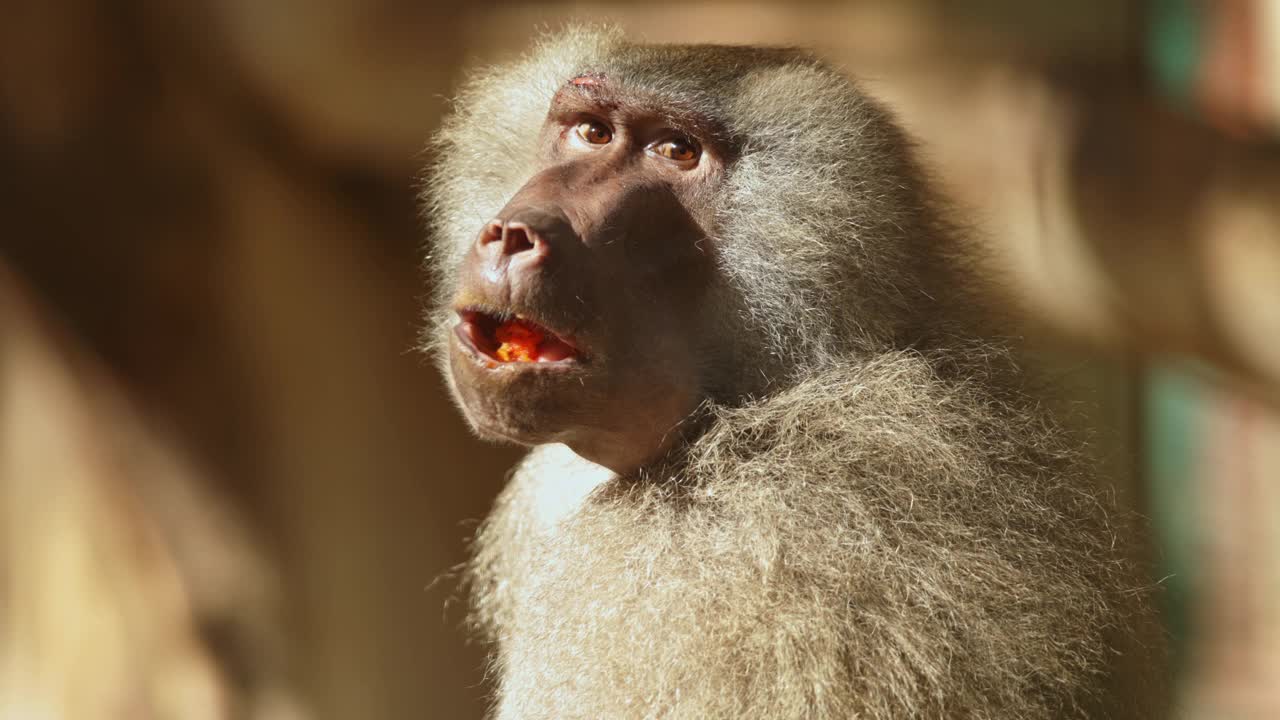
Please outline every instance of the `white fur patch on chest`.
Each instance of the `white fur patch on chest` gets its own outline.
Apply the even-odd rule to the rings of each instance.
[[[530,518],[541,531],[550,531],[580,508],[588,495],[596,488],[614,477],[612,471],[583,459],[561,444],[541,446],[534,450],[520,468],[518,480],[523,486],[521,493]]]

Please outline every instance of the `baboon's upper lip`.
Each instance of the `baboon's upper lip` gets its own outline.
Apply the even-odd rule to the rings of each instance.
[[[457,311],[458,321],[454,332],[465,346],[489,362],[505,365],[535,363],[539,365],[553,365],[572,364],[579,361],[581,352],[571,340],[522,314],[489,311],[476,308],[464,308]],[[535,340],[515,345],[513,341],[504,342],[499,336],[515,327],[526,333],[531,333]]]

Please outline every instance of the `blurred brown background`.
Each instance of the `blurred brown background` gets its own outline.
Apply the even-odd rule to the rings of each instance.
[[[1094,433],[1120,494],[1164,527],[1163,557],[1175,566],[1173,621],[1186,646],[1183,691],[1206,718],[1224,706],[1244,717],[1280,717],[1272,681],[1280,677],[1280,419],[1280,161],[1271,137],[1280,117],[1280,12],[1276,3],[954,1],[819,3],[533,3],[510,5],[339,0],[5,0],[0,3],[0,499],[0,718],[478,718],[485,709],[481,649],[466,644],[450,574],[517,453],[470,439],[428,360],[415,350],[426,286],[419,268],[423,235],[415,195],[425,147],[466,67],[510,57],[565,21],[615,22],[647,40],[790,43],[812,46],[863,79],[869,91],[894,105],[922,142],[922,156],[956,204],[956,217],[992,243],[993,291],[1071,390],[1073,414]],[[1178,87],[1176,34],[1183,21],[1199,40]],[[1166,370],[1170,354],[1195,358],[1196,370]],[[1185,507],[1190,487],[1205,488],[1198,506]],[[1258,52],[1235,58],[1245,35]]]

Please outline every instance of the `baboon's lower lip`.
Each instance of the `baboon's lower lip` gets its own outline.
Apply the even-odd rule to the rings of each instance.
[[[484,311],[464,309],[458,312],[459,322],[454,331],[464,343],[478,354],[491,362],[507,365],[535,363],[540,364],[564,364],[577,362],[580,353],[573,344],[540,324],[518,314],[505,317]]]

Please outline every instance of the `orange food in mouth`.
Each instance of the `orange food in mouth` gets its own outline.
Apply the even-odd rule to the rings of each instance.
[[[519,315],[502,315],[467,309],[458,310],[458,323],[454,329],[456,337],[467,347],[486,360],[490,369],[495,368],[500,364],[573,364],[580,361],[579,351],[572,340],[560,337],[550,330]]]
[[[497,327],[493,334],[499,345],[494,353],[499,360],[505,362],[536,362],[538,358],[538,349],[545,339],[545,334],[540,329],[518,319],[505,322]]]

